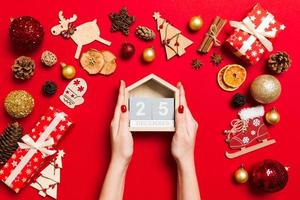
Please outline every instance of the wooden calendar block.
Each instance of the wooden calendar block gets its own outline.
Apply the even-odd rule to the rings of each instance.
[[[145,131],[146,132],[156,131],[163,132],[171,132],[175,131],[175,124],[174,117],[175,111],[178,107],[179,92],[177,88],[154,74],[150,74],[142,79],[127,87],[125,91],[126,98],[128,101],[127,105],[129,109],[128,110],[130,115],[129,128],[130,131],[141,132]]]
[[[130,121],[131,120],[151,120],[152,118],[152,110],[151,99],[147,98],[144,98],[134,97],[129,99]]]
[[[155,99],[151,99],[152,103],[152,119],[155,120],[174,120],[174,98],[153,98]]]

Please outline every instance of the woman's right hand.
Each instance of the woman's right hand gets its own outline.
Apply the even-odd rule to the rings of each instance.
[[[198,126],[198,124],[192,115],[187,104],[185,96],[185,92],[182,84],[180,83],[179,82],[177,86],[179,90],[179,106],[175,114],[176,131],[173,137],[171,149],[172,154],[178,164],[183,163],[189,163],[194,161],[194,150],[195,142]]]
[[[111,160],[118,163],[119,164],[123,164],[127,165],[131,159],[133,152],[133,141],[132,134],[129,130],[129,117],[127,109],[126,104],[127,99],[125,99],[125,85],[124,81],[121,81],[120,84],[118,99],[115,109],[114,116],[111,122],[111,140],[112,152],[112,156]]]

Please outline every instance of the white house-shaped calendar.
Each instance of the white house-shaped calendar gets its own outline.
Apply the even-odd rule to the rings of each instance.
[[[128,107],[130,120],[129,123],[129,130],[137,132],[150,132],[154,131],[167,132],[171,132],[175,131],[175,111],[178,107],[179,91],[176,87],[157,76],[153,74],[150,74],[142,79],[127,87],[125,91],[126,93],[126,98],[128,98]]]

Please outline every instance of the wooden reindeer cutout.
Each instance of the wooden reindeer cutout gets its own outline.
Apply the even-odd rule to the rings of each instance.
[[[52,27],[51,32],[54,35],[60,35],[60,34],[65,38],[72,38],[72,39],[77,45],[76,53],[75,54],[75,58],[78,59],[80,55],[82,47],[82,46],[90,43],[94,41],[98,41],[106,45],[110,46],[111,42],[104,39],[100,37],[100,30],[97,24],[97,20],[95,19],[92,21],[87,22],[76,27],[73,26],[73,22],[75,22],[78,16],[74,14],[71,18],[67,19],[63,17],[63,11],[59,11],[59,24],[55,26]]]

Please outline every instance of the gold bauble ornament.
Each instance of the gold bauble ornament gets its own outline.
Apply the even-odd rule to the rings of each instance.
[[[149,47],[149,48],[144,49],[142,56],[143,61],[150,63],[151,62],[154,60],[156,55],[155,56],[155,51],[153,47]]]
[[[268,123],[272,125],[275,125],[279,123],[280,119],[280,115],[276,109],[277,108],[272,108],[271,110],[266,113],[265,118]]]
[[[281,85],[278,79],[271,75],[259,75],[252,83],[250,89],[251,94],[254,99],[258,102],[263,104],[267,104],[272,102],[274,101],[280,96],[281,92]]]
[[[70,65],[66,65],[65,63],[61,63],[62,69],[62,76],[67,79],[72,79],[74,78],[76,74],[76,70],[74,66]]]
[[[248,181],[249,175],[248,177],[248,173],[245,169],[243,165],[237,169],[234,174],[234,178],[236,182],[242,184],[242,183],[246,183]]]
[[[4,101],[4,107],[6,111],[11,117],[16,118],[23,118],[27,116],[33,111],[34,105],[34,99],[31,94],[23,90],[13,90],[15,91],[11,91],[6,97]]]
[[[189,29],[193,31],[197,31],[200,30],[203,25],[203,19],[199,16],[193,16],[189,21]]]

